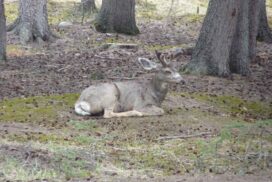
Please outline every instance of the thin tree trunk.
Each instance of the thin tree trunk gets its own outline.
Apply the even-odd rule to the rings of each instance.
[[[23,44],[30,42],[37,41],[46,41],[50,40],[53,36],[49,28],[48,22],[47,9],[47,0],[20,0],[19,15],[18,19],[14,22],[14,24],[8,27],[9,32],[10,31],[12,30],[20,36],[20,39]]]
[[[95,25],[97,31],[105,33],[108,32],[114,32],[127,34],[134,35],[139,33],[139,30],[136,25],[135,16],[135,0],[103,0],[102,2],[102,6],[98,16],[97,17]]]
[[[0,0],[0,62],[4,60],[6,60],[6,21],[4,13],[5,12],[4,9],[4,4],[3,0]]]
[[[82,24],[83,24],[85,16],[88,15],[92,14],[96,12],[97,12],[97,8],[95,2],[95,0],[81,0],[81,4],[80,6],[82,13],[81,25]]]
[[[246,76],[249,72],[249,64],[251,60],[255,58],[255,51],[258,21],[259,7],[259,0],[230,0],[226,1],[220,0],[210,0],[209,6],[207,14],[204,20],[203,26],[201,30],[200,35],[193,53],[191,62],[185,66],[185,72],[189,72],[197,74],[204,74],[222,76],[227,76],[233,73],[238,73]]]
[[[257,38],[259,41],[263,41],[268,43],[272,43],[272,35],[271,30],[269,26],[268,21],[266,7],[266,0],[259,0],[261,1],[260,7],[259,22],[260,20],[259,25],[258,34]]]
[[[83,12],[85,13],[90,12],[88,13],[93,13],[97,11],[97,6],[96,8],[95,0],[81,0],[81,5],[83,8]]]

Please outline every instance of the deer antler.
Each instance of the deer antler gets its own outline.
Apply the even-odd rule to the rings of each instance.
[[[164,67],[168,66],[168,62],[166,60],[165,55],[164,55],[156,50],[155,51],[156,55],[158,59]]]

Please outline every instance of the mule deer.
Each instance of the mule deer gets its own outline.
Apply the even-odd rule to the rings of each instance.
[[[176,70],[173,66],[173,64],[166,61],[166,57],[163,54],[156,52],[157,57],[162,64],[158,64],[153,62],[145,58],[139,58],[138,60],[142,67],[147,70],[156,70],[157,72],[150,81],[141,82],[137,81],[116,82],[110,83],[104,83],[96,85],[93,85],[84,90],[75,105],[75,112],[80,115],[91,115],[105,112],[103,118],[136,116],[140,116],[163,115],[164,111],[160,106],[163,101],[164,100],[168,90],[168,83],[179,83],[184,81],[180,74]]]

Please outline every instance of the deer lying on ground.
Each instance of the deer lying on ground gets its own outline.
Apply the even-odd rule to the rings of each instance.
[[[122,82],[104,83],[96,85],[93,85],[84,90],[79,98],[75,104],[75,112],[80,115],[93,115],[104,112],[104,118],[120,117],[141,116],[164,115],[164,109],[160,108],[161,104],[165,98],[168,90],[168,83],[176,83],[185,82],[181,76],[173,66],[172,64],[167,62],[165,57],[163,54],[156,52],[157,57],[161,64],[158,64],[144,58],[139,58],[138,60],[140,64],[144,69],[149,70],[156,70],[156,73],[150,81],[143,82],[131,81]]]

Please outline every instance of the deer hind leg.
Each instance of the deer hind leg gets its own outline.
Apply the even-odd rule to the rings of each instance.
[[[143,116],[143,113],[135,110],[125,112],[121,112],[119,113],[113,112],[113,109],[105,109],[104,112],[104,116],[102,117],[106,118],[119,117],[126,117],[139,116]]]

